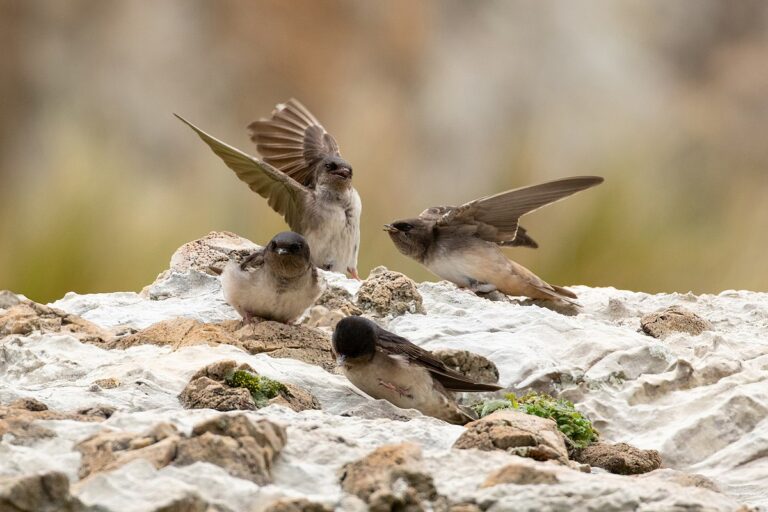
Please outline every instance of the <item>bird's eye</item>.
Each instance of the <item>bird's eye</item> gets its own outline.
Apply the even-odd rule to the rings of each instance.
[[[337,166],[336,164],[332,162],[329,162],[325,164],[325,169],[330,170],[334,170],[338,167]]]
[[[295,244],[291,244],[290,248],[289,248],[291,252],[299,252],[301,249],[302,245],[299,243],[293,243]]]
[[[414,228],[411,224],[403,222],[399,223],[394,224],[394,227],[400,231],[407,232]]]

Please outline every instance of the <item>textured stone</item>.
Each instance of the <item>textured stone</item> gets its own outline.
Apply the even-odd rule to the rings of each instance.
[[[583,449],[574,451],[573,457],[576,461],[605,469],[612,473],[626,475],[646,473],[659,468],[661,464],[661,456],[657,450],[642,450],[625,443],[610,444],[612,443],[597,442]]]
[[[554,472],[523,464],[510,464],[499,469],[491,473],[485,480],[480,488],[491,487],[496,485],[505,484],[527,485],[536,484],[553,484],[558,482],[558,478]]]
[[[476,382],[495,384],[499,379],[499,372],[495,364],[490,360],[478,354],[466,350],[452,349],[440,349],[432,351],[432,355],[438,358],[448,367],[465,375]]]
[[[81,502],[70,494],[69,481],[66,475],[60,472],[50,472],[11,477],[7,476],[0,476],[0,511],[5,512],[76,512],[85,511],[85,508]]]
[[[694,313],[680,306],[673,306],[663,310],[648,314],[642,317],[640,321],[642,330],[647,334],[656,338],[663,338],[672,333],[677,332],[682,332],[694,335],[698,335],[705,331],[713,329],[712,324]]]
[[[25,301],[12,306],[0,315],[0,339],[5,336],[14,334],[27,335],[34,332],[47,333],[56,333],[69,334],[79,339],[80,341],[104,345],[111,341],[113,337],[112,333],[78,316],[41,304],[30,301]]]
[[[362,310],[371,312],[379,316],[397,316],[407,313],[425,313],[422,297],[417,288],[415,282],[403,274],[389,270],[381,266],[372,270],[368,278],[361,285],[356,296],[357,304]]]
[[[40,439],[55,437],[54,432],[36,422],[39,420],[70,420],[92,422],[104,420],[103,416],[81,412],[67,413],[52,411],[44,404],[32,398],[24,398],[17,400],[8,406],[0,406],[0,438],[8,434],[14,437],[10,443],[20,445],[29,445]]]

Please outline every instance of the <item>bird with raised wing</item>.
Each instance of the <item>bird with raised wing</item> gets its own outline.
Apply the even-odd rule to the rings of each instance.
[[[181,117],[176,116],[193,129],[200,137],[251,190],[266,198],[270,207],[284,217],[291,230],[304,236],[311,247],[313,264],[322,269],[342,273],[346,272],[358,279],[357,264],[359,248],[361,203],[359,195],[352,185],[353,167],[341,157],[337,142],[299,101],[292,99],[285,103],[277,105],[270,119],[256,121],[249,126],[251,137],[264,159],[255,158],[215,138]]]
[[[532,240],[525,232],[523,243],[515,243],[520,235],[519,220],[521,216],[603,182],[603,178],[586,176],[566,178],[504,192],[472,201],[458,207],[444,206],[428,208],[416,218],[395,221],[384,226],[394,244],[401,253],[418,261],[439,277],[476,292],[485,293],[497,290],[508,295],[560,301],[575,304],[576,295],[570,290],[549,284],[521,265],[508,259],[501,250],[502,246],[531,245]]]

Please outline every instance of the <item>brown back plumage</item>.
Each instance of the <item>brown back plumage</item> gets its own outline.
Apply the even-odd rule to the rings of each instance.
[[[306,107],[297,100],[292,98],[285,103],[277,105],[270,118],[253,122],[248,127],[251,139],[255,144],[264,161],[278,169],[305,186],[314,187],[316,165],[328,156],[340,156],[338,144]]]

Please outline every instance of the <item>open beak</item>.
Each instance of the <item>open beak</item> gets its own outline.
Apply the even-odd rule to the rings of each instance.
[[[384,231],[386,231],[390,233],[394,233],[400,231],[392,225],[390,224],[385,224],[383,228]]]
[[[329,172],[329,173],[342,178],[347,179],[351,178],[352,174],[351,170],[347,168],[339,168]]]
[[[337,366],[343,366],[346,360],[346,356],[344,355],[338,355],[337,358],[336,363],[337,361]]]

